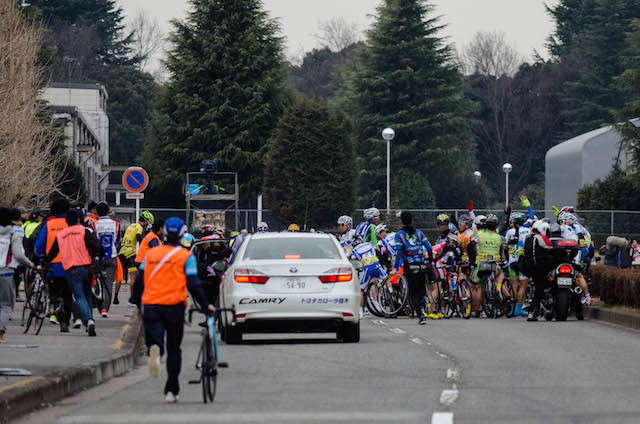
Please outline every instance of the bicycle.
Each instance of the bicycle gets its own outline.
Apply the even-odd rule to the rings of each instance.
[[[460,279],[461,271],[464,266],[468,266],[468,264],[451,264],[445,266],[447,273],[447,279],[443,285],[442,296],[444,303],[445,301],[444,313],[445,318],[450,319],[454,314],[468,320],[471,316],[471,292],[468,281],[464,278]]]
[[[368,308],[375,316],[389,318],[395,318],[404,308],[408,301],[408,283],[406,277],[400,273],[393,276],[388,276],[383,279],[377,278],[373,278],[365,291],[365,300]]]
[[[50,301],[49,292],[49,281],[46,271],[38,270],[33,270],[30,274],[34,276],[31,282],[31,277],[24,279],[29,281],[25,290],[25,299],[22,318],[24,327],[23,334],[28,334],[33,322],[33,329],[34,335],[38,335],[41,330],[44,320],[48,317]],[[25,323],[25,317],[28,308],[28,316]]]
[[[488,263],[478,265],[481,267],[478,272],[479,277],[483,273],[489,273],[484,282],[484,292],[482,302],[482,308],[488,318],[498,318],[504,315],[508,318],[513,317],[515,310],[515,293],[510,281],[505,278],[501,284],[501,287],[498,287],[497,282],[494,276],[495,267],[501,266],[496,262],[488,262]],[[503,288],[506,288],[507,294],[504,295]],[[485,268],[488,264],[489,268]]]
[[[214,402],[217,386],[218,368],[228,368],[228,363],[219,361],[218,347],[215,316],[220,314],[220,312],[233,312],[233,319],[232,326],[235,325],[235,309],[221,308],[214,313],[205,310],[207,327],[203,329],[201,333],[202,339],[200,348],[197,356],[195,368],[200,370],[200,378],[197,380],[190,380],[189,384],[202,384],[203,403]],[[189,322],[192,322],[192,314],[194,311],[203,312],[199,309],[193,308],[189,310]]]

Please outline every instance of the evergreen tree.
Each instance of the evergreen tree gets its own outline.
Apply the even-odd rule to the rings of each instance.
[[[392,143],[392,180],[405,186],[405,191],[392,192],[392,204],[403,208],[402,202],[431,206],[427,193],[432,190],[439,205],[456,204],[471,194],[463,190],[473,185],[470,176],[475,152],[470,131],[472,123],[469,119],[472,105],[462,94],[462,76],[451,57],[451,49],[439,35],[441,28],[432,13],[432,7],[423,0],[384,0],[378,10],[377,19],[367,38],[367,43],[358,50],[354,64],[344,75],[338,103],[354,118],[361,172],[360,184],[361,206],[384,205],[386,189],[386,150],[380,134],[385,127],[393,127],[397,134]],[[396,193],[404,193],[405,199],[397,198]]]
[[[106,76],[105,85],[109,94],[109,104],[107,111],[109,118],[110,140],[110,160],[112,164],[123,165],[135,165],[139,159],[147,132],[148,124],[153,110],[155,94],[157,88],[152,76],[129,66],[123,66],[110,71]]]
[[[286,86],[286,74],[278,25],[263,12],[260,0],[230,0],[214,2],[207,0],[191,0],[191,10],[185,21],[173,21],[172,47],[166,62],[171,75],[167,88],[158,95],[158,107],[154,115],[150,134],[144,149],[143,160],[151,175],[152,189],[167,195],[180,192],[185,173],[189,171],[198,171],[201,160],[216,158],[221,171],[238,171],[243,194],[256,194],[262,186],[263,165],[269,139],[289,98],[289,92]]]
[[[265,167],[264,192],[266,206],[282,224],[294,222],[309,227],[322,228],[333,227],[338,216],[351,213],[354,208],[355,186],[355,158],[354,145],[349,121],[344,113],[330,109],[325,104],[309,100],[302,100],[288,108],[279,122],[274,136],[271,141]]]
[[[628,59],[626,63],[627,68],[617,80],[617,82],[622,90],[629,94],[630,99],[623,107],[616,111],[615,115],[618,122],[620,122],[619,129],[624,139],[624,146],[631,154],[633,159],[630,172],[636,176],[640,173],[640,130],[634,126],[628,124],[628,120],[640,117],[640,19],[633,22],[631,30],[627,37],[627,53]]]

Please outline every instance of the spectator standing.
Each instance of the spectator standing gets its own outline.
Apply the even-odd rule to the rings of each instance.
[[[0,343],[4,342],[4,338],[6,330],[6,325],[12,314],[13,309],[15,305],[16,295],[14,280],[13,275],[19,264],[33,268],[34,264],[26,257],[24,250],[21,232],[17,232],[11,218],[11,211],[6,208],[0,208]]]
[[[97,204],[95,201],[91,201],[88,205],[87,208],[88,212],[84,218],[83,222],[85,226],[90,227],[95,229],[95,223],[98,219],[99,218],[97,210]]]
[[[69,226],[58,233],[50,250],[45,258],[45,262],[52,261],[55,257],[59,257],[64,270],[67,284],[75,299],[75,304],[83,324],[87,327],[89,336],[92,337],[96,336],[95,325],[92,314],[92,296],[91,292],[92,278],[90,270],[93,256],[102,256],[103,250],[93,232],[79,223],[79,215],[75,210],[71,210],[66,213],[65,222]]]
[[[634,239],[631,244],[631,246],[632,266],[635,268],[640,268],[640,245],[637,240]]]

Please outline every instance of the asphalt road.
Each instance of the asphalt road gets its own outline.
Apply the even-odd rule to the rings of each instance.
[[[186,381],[197,376],[193,366],[199,341],[199,327],[187,329],[183,349],[182,389],[179,404],[166,405],[163,398],[164,374],[157,380],[149,378],[145,365],[128,375],[68,399],[55,406],[28,416],[19,422],[116,424],[125,423],[396,423],[640,423],[640,333],[610,325],[586,321],[528,323],[522,318],[497,320],[484,319],[431,321],[425,326],[418,326],[415,321],[366,319],[362,321],[361,343],[345,344],[334,341],[332,335],[253,335],[241,346],[221,345],[222,359],[229,362],[230,368],[221,370],[215,404],[202,405],[200,386],[189,386]]]

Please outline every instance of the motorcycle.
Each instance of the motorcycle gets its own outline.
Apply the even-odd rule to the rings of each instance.
[[[558,258],[558,265],[548,274],[549,284],[545,290],[545,294],[541,303],[541,310],[542,314],[546,320],[566,321],[572,309],[574,310],[578,319],[582,319],[582,305],[581,300],[582,290],[576,283],[578,271],[572,261],[579,249],[579,243],[569,240],[552,238],[551,240]]]

